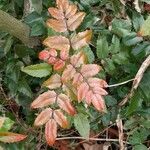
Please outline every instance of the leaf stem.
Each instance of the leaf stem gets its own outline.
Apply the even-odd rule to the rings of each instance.
[[[106,88],[116,87],[122,85],[123,85],[132,81],[134,81],[134,78],[123,82],[111,85],[108,85]]]

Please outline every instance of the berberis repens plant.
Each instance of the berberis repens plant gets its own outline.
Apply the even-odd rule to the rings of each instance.
[[[83,20],[85,16],[85,12],[79,12],[77,6],[74,4],[70,4],[68,0],[56,0],[56,8],[52,7],[48,9],[49,12],[52,18],[48,19],[46,23],[48,27],[56,31],[57,35],[47,37],[43,42],[46,48],[39,53],[39,59],[44,61],[49,64],[53,66],[53,74],[48,80],[44,82],[42,86],[47,87],[48,91],[44,92],[35,99],[31,105],[31,108],[35,109],[38,108],[42,108],[42,112],[36,117],[34,124],[36,126],[40,126],[45,124],[45,136],[46,140],[49,145],[53,145],[56,139],[57,135],[57,124],[63,128],[67,128],[69,124],[65,112],[72,116],[78,113],[75,108],[75,104],[82,102],[84,106],[94,106],[98,111],[102,112],[106,112],[105,102],[102,96],[107,95],[107,92],[103,89],[107,87],[107,83],[103,80],[95,77],[102,68],[96,64],[88,64],[87,58],[86,54],[82,51],[83,47],[89,45],[92,35],[92,31],[89,29],[85,31],[77,33],[76,29],[77,29]],[[75,101],[73,106],[72,101]]]

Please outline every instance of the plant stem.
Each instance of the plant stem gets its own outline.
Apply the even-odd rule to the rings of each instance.
[[[95,141],[102,141],[115,142],[119,142],[119,140],[117,139],[110,139],[96,138],[92,138],[86,139],[83,137],[62,137],[55,139],[58,140],[68,140],[75,139],[73,140],[78,139],[83,140],[81,139],[85,140],[90,141],[88,140]],[[122,141],[125,143],[127,142]]]

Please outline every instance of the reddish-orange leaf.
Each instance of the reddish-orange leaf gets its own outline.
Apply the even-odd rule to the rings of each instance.
[[[79,12],[69,18],[67,21],[67,24],[70,31],[73,31],[77,29],[83,20],[85,16],[85,13],[83,12]]]
[[[60,94],[58,97],[57,101],[60,108],[65,111],[69,114],[73,116],[73,114],[74,116],[76,112],[74,108],[71,104],[70,99],[68,98],[69,97],[64,94]]]
[[[58,70],[62,69],[65,65],[65,62],[63,60],[59,59],[54,63],[54,70]]]
[[[69,56],[69,51],[63,50],[60,52],[60,58],[63,60],[67,60]]]
[[[89,87],[87,83],[85,82],[81,84],[78,88],[78,102],[80,102],[85,98],[87,93],[88,93]]]
[[[93,94],[92,99],[92,103],[97,110],[101,112],[106,112],[106,108],[104,100],[101,95],[97,94]]]
[[[57,7],[63,12],[64,12],[68,9],[69,5],[69,1],[67,0],[56,0]]]
[[[97,75],[100,70],[102,68],[98,65],[94,64],[88,64],[86,65],[82,65],[81,72],[84,77],[91,77],[96,75],[96,73]]]
[[[72,81],[73,85],[77,87],[77,86],[81,84],[82,81],[83,83],[83,76],[79,73],[77,73],[74,75],[73,82]]]
[[[69,51],[70,47],[70,45],[69,41],[66,37],[59,35],[61,36],[53,36],[46,38],[43,42],[44,45],[50,48],[53,48],[59,50],[64,50]]]
[[[43,60],[47,60],[50,56],[50,52],[48,50],[44,50],[40,52],[39,55],[39,59]]]
[[[55,120],[54,119],[50,119],[46,124],[45,129],[45,135],[46,141],[49,146],[51,146],[55,143],[57,135],[57,124]]]
[[[77,6],[73,4],[71,6],[70,4],[65,13],[65,16],[67,19],[73,16],[73,14],[74,16],[77,11]]]
[[[58,59],[54,57],[50,57],[47,62],[48,63],[54,65],[55,63]]]
[[[92,30],[87,30],[83,32],[81,32],[79,33],[72,38],[71,41],[73,49],[78,50],[76,49],[80,49],[85,46],[90,42],[92,35]]]
[[[24,140],[27,136],[28,135],[24,135],[10,132],[0,132],[0,141],[6,143],[11,143],[18,142]]]
[[[54,50],[53,48],[49,50],[51,57],[56,57],[57,56],[57,52],[55,48]]]
[[[101,95],[104,95],[102,96],[109,94],[105,91],[107,90],[105,90],[99,86],[95,86],[93,89],[94,93]]]
[[[57,32],[63,32],[67,31],[67,28],[64,20],[48,19],[46,23],[48,27],[52,28],[54,30]]]
[[[60,87],[61,85],[61,79],[60,75],[56,74],[53,75],[41,85],[47,87],[50,89],[55,89]]]
[[[91,89],[90,91],[88,91],[85,98],[85,102],[89,105],[91,104],[92,98],[93,93]]]
[[[54,113],[54,118],[57,123],[63,128],[67,128],[69,124],[68,123],[67,119],[64,115],[60,109],[59,110],[55,110]]]
[[[56,93],[53,91],[48,91],[46,92],[42,93],[44,94],[39,95],[39,97],[38,97],[32,102],[31,107],[32,108],[41,108],[49,105],[54,103],[56,99]]]
[[[72,56],[71,59],[71,64],[75,67],[80,67],[81,65],[86,63],[86,57],[84,53],[83,52],[79,52],[78,54]]]
[[[65,81],[69,80],[73,78],[76,72],[75,68],[71,65],[67,65],[66,69],[64,70],[62,76],[62,80]]]
[[[108,86],[108,85],[105,80],[97,78],[89,78],[88,81],[89,85],[92,87],[98,86],[104,88]]]
[[[64,19],[64,17],[63,12],[56,8],[52,7],[51,6],[48,10],[52,17],[54,17],[56,19],[60,19],[60,20]]]
[[[34,125],[35,126],[41,126],[47,122],[48,122],[52,115],[52,109],[51,108],[47,108],[41,112],[37,117],[35,120]]]

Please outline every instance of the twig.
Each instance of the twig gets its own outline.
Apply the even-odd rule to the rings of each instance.
[[[125,6],[126,5],[124,0],[120,0],[120,2],[123,3],[121,4]]]
[[[118,114],[116,122],[118,128],[119,136],[119,140],[120,150],[124,150],[125,149],[123,141],[123,135],[124,137],[123,130],[123,126],[122,121],[119,114]]]
[[[119,139],[110,139],[96,138],[91,138],[87,139],[83,137],[59,137],[61,138],[56,138],[56,140],[69,140],[74,139],[75,140],[76,139],[90,141],[101,141],[114,142],[119,142]],[[123,141],[124,143],[126,142],[124,141]]]
[[[135,77],[133,83],[131,90],[129,93],[122,101],[119,105],[122,106],[127,103],[128,100],[133,96],[135,91],[138,87],[140,82],[143,77],[144,73],[150,65],[150,55],[149,55],[142,64]]]
[[[132,79],[119,83],[111,85],[106,86],[109,87],[107,88],[114,87],[118,86],[123,85],[129,82],[134,81],[134,79]]]

